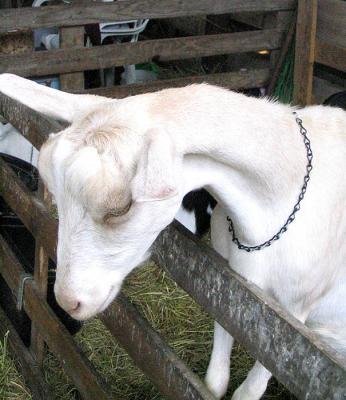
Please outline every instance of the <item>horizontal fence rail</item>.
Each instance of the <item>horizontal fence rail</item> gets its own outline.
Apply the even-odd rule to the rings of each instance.
[[[230,269],[226,261],[214,251],[196,238],[179,223],[174,223],[161,233],[155,244],[153,259],[167,270],[179,286],[192,296],[195,300],[199,304],[241,343],[245,346],[247,350],[267,368],[293,393],[300,399],[333,399],[342,400],[346,393],[346,359],[327,346],[323,345],[309,329],[292,316],[254,284],[247,281]]]
[[[321,41],[317,39],[316,41],[315,58],[315,62],[323,64],[335,69],[346,72],[346,35],[345,37],[345,43],[343,47],[338,46],[330,43]],[[345,19],[346,22],[346,16]]]
[[[209,392],[201,381],[177,356],[172,350],[153,329],[146,319],[142,317],[132,304],[121,294],[104,313],[100,317],[104,324],[118,341],[124,347],[135,363],[155,384],[160,391],[167,399],[206,400],[216,400],[214,396]]]
[[[300,399],[343,399],[346,392],[346,360],[327,346],[322,345],[314,335],[302,324],[290,315],[254,285],[246,281],[229,268],[227,262],[214,251],[199,241],[178,224],[174,223],[161,233],[153,248],[153,258],[168,270],[178,284],[183,288],[239,341],[244,344],[252,355],[259,360]],[[1,161],[0,166],[1,192],[5,199],[28,227],[46,223],[53,225],[47,218],[47,213],[42,203],[31,194],[32,200],[22,203],[13,184],[13,177],[8,177],[8,167]],[[55,254],[55,244],[56,236],[52,233],[53,237],[41,236],[40,241],[50,255]],[[115,317],[108,324],[116,323]],[[14,107],[27,108],[21,105]],[[6,118],[6,110],[2,109]],[[32,222],[32,214],[36,219]],[[42,124],[47,122],[44,118]],[[25,208],[30,204],[30,209]]]
[[[114,98],[123,98],[132,95],[142,94],[159,90],[166,88],[177,87],[183,87],[190,84],[199,83],[204,83],[204,82],[229,88],[234,90],[255,88],[265,86],[268,82],[270,78],[270,69],[268,68],[256,69],[236,72],[232,72],[195,76],[191,76],[183,78],[167,79],[145,83],[132,84],[124,86],[120,85],[119,86],[105,87],[88,90],[87,93],[100,95],[102,96]]]
[[[260,1],[248,0],[218,0],[213,2],[207,0],[125,0],[112,3],[89,2],[92,4],[75,4],[34,8],[29,7],[18,9],[8,9],[0,10],[0,34],[38,28],[85,25],[86,24],[113,21],[124,21],[134,19],[152,18],[150,19],[193,16],[212,14],[238,13],[245,12],[272,12],[277,11],[290,10],[295,7],[296,0],[264,0]]]
[[[156,60],[162,61],[177,60],[216,55],[248,52],[260,50],[273,50],[280,47],[282,36],[282,32],[272,29],[267,30],[243,32],[164,39],[142,41],[134,43],[127,43],[113,44],[88,48],[81,48],[61,49],[46,51],[37,51],[16,55],[0,55],[0,73],[9,72],[26,77],[82,71],[134,64]]]

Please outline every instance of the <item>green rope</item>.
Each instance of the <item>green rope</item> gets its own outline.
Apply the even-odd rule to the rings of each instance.
[[[289,49],[286,56],[285,62],[284,62],[278,79],[273,93],[273,97],[278,99],[281,103],[291,103],[293,98],[293,85],[294,63],[294,49],[295,41],[293,38]]]

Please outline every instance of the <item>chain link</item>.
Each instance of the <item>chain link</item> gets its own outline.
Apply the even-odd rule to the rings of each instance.
[[[310,140],[307,136],[307,131],[302,124],[302,120],[298,117],[296,112],[293,112],[296,121],[300,129],[301,134],[306,148],[307,158],[306,174],[304,177],[304,182],[300,193],[297,201],[293,208],[293,210],[285,223],[277,233],[272,237],[268,240],[259,245],[253,246],[249,246],[242,244],[236,236],[232,220],[228,215],[227,220],[229,223],[229,231],[232,235],[232,241],[237,245],[238,249],[248,251],[246,252],[258,251],[270,246],[282,236],[287,230],[289,225],[294,221],[296,214],[300,209],[300,204],[303,199],[305,195],[308,183],[310,179],[310,173],[312,169],[312,163],[313,155],[310,144]]]

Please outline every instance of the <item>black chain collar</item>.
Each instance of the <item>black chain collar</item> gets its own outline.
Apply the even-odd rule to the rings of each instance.
[[[307,136],[307,131],[302,124],[302,120],[298,117],[296,112],[293,112],[296,121],[300,129],[300,132],[303,138],[306,149],[308,162],[306,168],[306,174],[304,177],[304,182],[296,204],[294,206],[293,210],[285,223],[277,233],[273,237],[259,245],[253,246],[247,246],[241,243],[236,236],[232,220],[228,215],[227,220],[229,223],[229,231],[232,235],[232,241],[237,245],[238,249],[248,251],[246,252],[258,251],[270,246],[282,236],[282,234],[286,232],[290,223],[292,223],[295,218],[295,214],[300,210],[300,204],[304,197],[310,177],[310,173],[312,169],[312,162],[313,156],[312,151],[310,145],[310,141]]]

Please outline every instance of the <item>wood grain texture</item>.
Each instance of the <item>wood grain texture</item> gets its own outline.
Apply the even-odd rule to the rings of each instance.
[[[296,30],[295,62],[294,69],[294,81],[293,100],[294,104],[304,106],[312,103],[313,65],[314,67],[316,34],[317,16],[317,0],[299,0],[298,5],[298,10]]]
[[[194,298],[196,302],[240,342],[254,358],[259,360],[265,367],[299,399],[312,400],[341,400],[346,392],[346,358],[328,346],[321,343],[312,331],[297,320],[282,307],[255,285],[244,279],[232,270],[226,260],[177,222],[174,223],[161,232],[153,247],[153,260],[167,270],[176,283]]]
[[[346,72],[346,42],[344,47],[337,46],[328,42],[324,42],[320,40],[317,40],[316,45],[315,61],[319,63],[323,64],[338,70]],[[345,25],[346,23],[346,17],[345,19]]]
[[[82,48],[84,45],[84,27],[72,27],[68,28],[60,28],[60,49],[71,49]],[[65,73],[60,75],[60,86],[61,90],[69,90],[84,89],[84,76],[83,72],[75,72],[73,73]]]
[[[202,382],[178,357],[170,347],[166,344],[162,338],[152,327],[149,323],[127,299],[121,294],[100,317],[105,325],[117,340],[125,349],[140,369],[152,380],[163,395],[165,399],[175,400],[179,399],[184,400],[216,400]]]
[[[327,98],[336,93],[346,90],[346,88],[332,83],[330,81],[316,77],[314,77],[313,84],[313,103],[316,104],[322,104]]]
[[[37,239],[35,242],[35,256],[34,277],[38,291],[42,297],[47,298],[48,272],[48,265],[49,259],[47,254],[43,246],[42,246]],[[39,328],[35,322],[32,322],[31,327],[31,335],[30,348],[35,357],[38,364],[42,369],[45,353],[45,343],[42,337],[39,332]],[[39,179],[38,191],[37,196],[44,202],[49,198],[48,191],[45,187],[41,179]]]
[[[168,79],[136,84],[115,86],[111,87],[94,89],[86,91],[85,93],[95,94],[107,97],[116,98],[123,98],[129,96],[152,92],[172,87],[183,87],[190,84],[207,83],[224,87],[235,90],[244,89],[256,88],[265,86],[269,80],[270,76],[270,71],[268,67],[263,69],[258,69],[235,72],[224,73],[186,77],[184,78]]]
[[[295,0],[219,0],[215,1],[203,0],[125,0],[112,3],[94,3],[89,6],[82,4],[76,4],[35,8],[26,7],[20,10],[12,9],[0,10],[0,33],[4,33],[28,29],[51,27],[72,26],[111,21],[119,21],[148,18],[152,19],[213,14],[221,14],[235,12],[265,12],[294,9]]]
[[[28,349],[24,344],[13,326],[1,308],[0,309],[0,335],[2,339],[8,331],[8,341],[10,352],[14,359],[17,367],[23,376],[27,385],[31,392],[33,400],[54,400],[55,398],[52,391],[45,381],[40,367],[37,363]]]
[[[318,3],[317,30],[317,36],[320,41],[329,43],[332,45],[345,48],[346,46],[346,2],[339,0],[319,0]]]
[[[267,90],[267,95],[271,97],[273,93],[278,80],[287,55],[289,49],[293,40],[296,27],[296,18],[297,16],[295,12],[291,16],[291,20],[289,28],[284,40],[281,48],[278,52],[278,54],[275,58],[277,59],[273,62],[274,68]]]
[[[211,35],[195,36],[179,38],[142,41],[135,43],[124,43],[86,48],[61,49],[44,52],[34,52],[26,54],[10,56],[0,56],[0,73],[9,72],[26,77],[60,73],[67,73],[92,69],[96,69],[135,64],[143,62],[150,62],[156,59],[163,61],[186,59],[196,57],[202,57],[215,55],[254,51],[264,49],[272,50],[280,47],[283,32],[271,29],[267,30]]]

